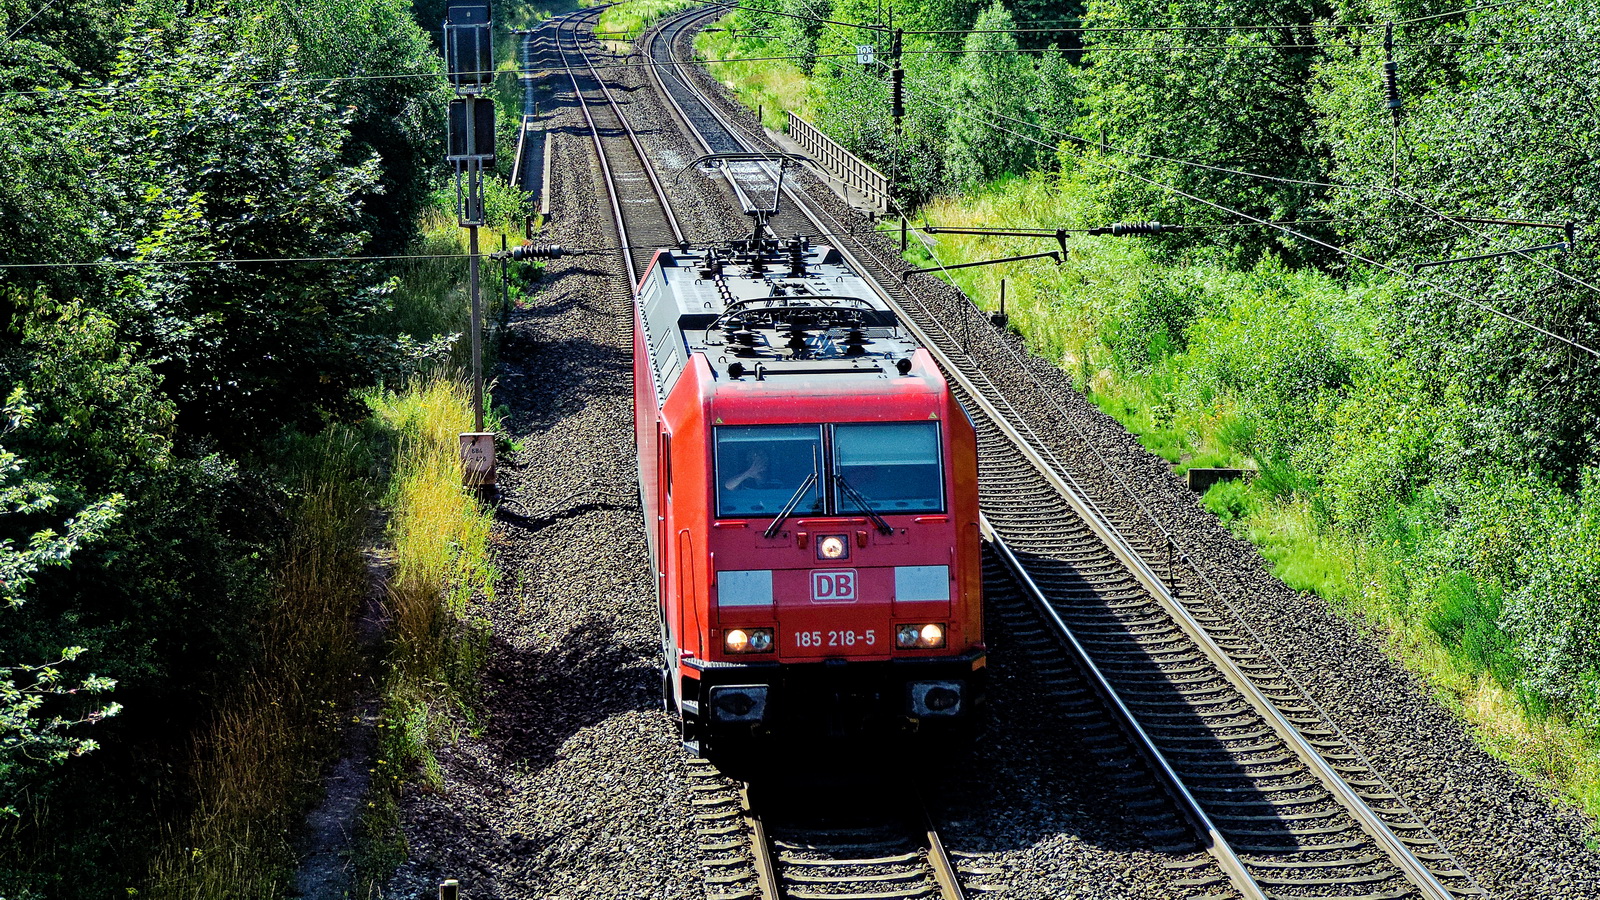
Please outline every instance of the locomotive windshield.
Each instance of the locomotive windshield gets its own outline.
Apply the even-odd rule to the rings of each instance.
[[[852,505],[846,486],[855,490],[876,513],[937,511],[943,508],[937,425],[930,423],[895,423],[839,425],[833,427],[833,445],[836,480],[833,501],[835,509],[845,513]]]
[[[822,455],[822,428],[816,425],[717,427],[716,432],[717,512],[718,517],[776,516],[809,479],[813,480],[792,510],[798,514],[812,514],[822,511],[822,497],[814,477]]]
[[[937,423],[927,422],[870,424],[731,426],[715,428],[717,517],[775,517],[817,471],[823,458],[830,460],[831,478],[817,479],[829,487],[823,492],[815,481],[799,497],[791,514],[859,515],[938,511],[943,509],[943,486]],[[830,446],[828,456],[824,457],[824,433]]]

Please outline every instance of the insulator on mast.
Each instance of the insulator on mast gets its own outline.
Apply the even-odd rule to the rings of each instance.
[[[511,250],[505,256],[511,260],[558,259],[564,255],[565,251],[561,246],[557,245],[526,243]]]
[[[1394,59],[1393,44],[1393,26],[1391,22],[1386,27],[1384,42],[1385,58],[1383,69],[1383,81],[1387,108],[1393,111],[1394,116],[1398,118],[1403,107],[1403,102],[1399,93],[1397,81],[1397,65]]]

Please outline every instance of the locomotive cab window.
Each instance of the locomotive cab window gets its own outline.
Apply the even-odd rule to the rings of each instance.
[[[937,424],[931,423],[840,424],[833,427],[834,479],[831,501],[836,512],[843,515],[859,512],[863,502],[875,513],[942,511],[943,507],[943,485]]]
[[[802,515],[821,512],[823,500],[816,471],[822,457],[822,429],[816,425],[773,425],[767,426],[718,427],[715,431],[717,516],[722,517],[774,517],[800,494],[791,512]]]

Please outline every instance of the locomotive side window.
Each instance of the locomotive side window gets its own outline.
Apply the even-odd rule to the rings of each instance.
[[[717,516],[722,517],[772,517],[777,515],[811,478],[810,483],[793,508],[793,514],[814,514],[822,511],[822,495],[815,477],[822,454],[821,427],[816,425],[724,426],[715,428]]]
[[[937,425],[932,422],[836,425],[833,431],[834,471],[833,507],[842,515],[860,507],[851,489],[876,513],[940,511],[943,507],[942,476]]]

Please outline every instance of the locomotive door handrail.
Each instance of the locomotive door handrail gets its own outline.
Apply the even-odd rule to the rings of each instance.
[[[699,605],[696,600],[695,560],[691,530],[686,528],[678,531],[678,567],[677,588],[678,610],[681,626],[679,641],[681,650],[691,650],[699,656],[706,651],[703,647],[682,647],[683,640],[690,635],[699,636],[701,632],[699,618]]]

